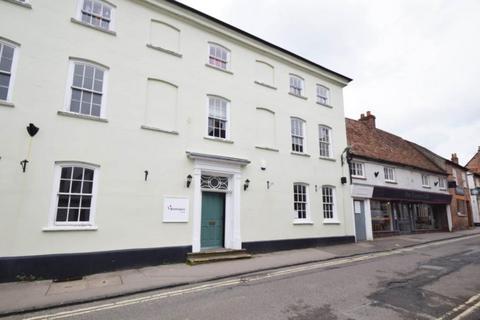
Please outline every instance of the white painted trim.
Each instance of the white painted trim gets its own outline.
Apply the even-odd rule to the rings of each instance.
[[[220,70],[224,71],[231,72],[232,69],[231,64],[232,64],[231,59],[231,50],[225,46],[213,41],[208,41],[207,44],[207,55],[206,64],[207,66],[211,66]],[[214,46],[222,48],[227,51],[227,60],[226,69],[223,69],[214,65],[210,64],[210,46]]]
[[[338,219],[337,200],[336,191],[336,187],[333,185],[322,185],[321,188],[322,188],[321,192],[322,202],[321,200],[322,206],[322,215],[324,224],[327,223],[341,223]],[[323,188],[325,187],[330,188],[332,191],[333,205],[333,214],[332,212],[333,217],[331,218],[325,218],[325,214],[323,208]]]
[[[365,225],[366,236],[366,240],[371,241],[373,240],[373,235],[372,220],[371,216],[370,199],[366,198],[362,198],[354,197],[352,199],[352,206],[354,201],[362,201],[364,205]],[[354,208],[352,208],[352,212],[355,214],[354,212]],[[356,235],[356,229],[354,234]],[[355,224],[355,219],[354,221],[354,226]]]
[[[240,210],[241,180],[241,165],[228,163],[221,161],[202,159],[194,159],[193,186],[194,190],[193,213],[192,252],[201,252],[201,219],[202,199],[201,174],[218,175],[228,177],[229,189],[225,196],[225,236],[224,247],[231,249],[241,249]]]
[[[82,21],[82,16],[81,11],[83,6],[84,0],[77,0],[74,16],[77,21],[82,23],[86,25],[94,27],[96,29],[101,29],[98,31],[105,31],[113,33],[115,32],[116,18],[116,5],[108,1],[104,0],[95,0],[105,4],[111,8],[111,14],[109,28],[105,29],[91,25]]]
[[[213,94],[207,94],[206,110],[205,125],[206,123],[205,130],[205,137],[214,139],[215,140],[222,140],[228,142],[233,142],[231,138],[230,129],[230,121],[231,123],[230,113],[231,101],[228,99],[222,96]],[[208,127],[209,109],[210,105],[209,102],[211,97],[214,98],[218,98],[226,101],[226,114],[227,118],[226,133],[226,137],[224,138],[209,136],[208,131]]]
[[[292,201],[293,214],[293,224],[297,225],[304,224],[312,224],[314,223],[311,216],[310,197],[309,192],[310,192],[308,183],[297,181],[293,183],[293,186],[297,185],[301,185],[305,186],[306,198],[306,218],[304,219],[298,218],[298,214],[295,210],[295,208],[294,191],[292,194],[293,203]]]
[[[8,103],[12,103],[12,99],[15,82],[17,66],[20,52],[20,44],[17,43],[2,37],[0,37],[0,43],[4,44],[8,46],[13,47],[14,50],[12,63],[10,71],[10,78],[8,86],[7,99],[5,100],[0,100],[0,101]]]

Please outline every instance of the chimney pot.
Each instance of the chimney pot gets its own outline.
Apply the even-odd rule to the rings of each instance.
[[[457,164],[458,164],[458,157],[456,153],[453,153],[451,157],[451,161]]]
[[[478,146],[478,152],[480,152],[480,146]]]
[[[366,112],[367,117],[371,116],[371,112],[369,111]]]
[[[359,121],[363,121],[368,127],[372,129],[376,128],[376,118],[370,111],[366,111],[366,117],[365,114],[362,113]]]

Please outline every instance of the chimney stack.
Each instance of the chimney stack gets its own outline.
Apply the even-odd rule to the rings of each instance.
[[[457,164],[458,164],[459,159],[458,158],[456,153],[453,153],[451,157],[451,161]]]
[[[364,122],[369,128],[374,129],[376,128],[376,118],[370,111],[366,111],[366,116],[362,113],[359,120],[360,121]]]

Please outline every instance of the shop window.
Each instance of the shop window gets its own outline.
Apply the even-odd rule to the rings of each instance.
[[[387,232],[392,231],[392,215],[393,211],[390,202],[382,201],[371,201],[371,206],[372,226],[373,232]]]

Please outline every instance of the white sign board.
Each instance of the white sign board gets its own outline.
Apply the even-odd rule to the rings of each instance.
[[[163,222],[188,222],[189,216],[189,199],[185,197],[169,197],[164,198]]]

